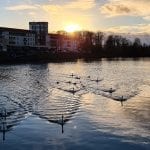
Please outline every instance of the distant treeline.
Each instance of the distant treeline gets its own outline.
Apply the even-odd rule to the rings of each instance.
[[[86,37],[84,41],[81,45],[81,50],[84,54],[85,56],[96,57],[149,57],[150,55],[150,46],[144,43],[143,45],[141,41],[139,38],[135,38],[133,42],[130,40],[122,36],[118,35],[109,35],[105,41],[104,38],[104,34],[101,32],[99,32],[95,33],[94,40],[94,44],[93,41],[93,33],[91,32],[89,32]]]

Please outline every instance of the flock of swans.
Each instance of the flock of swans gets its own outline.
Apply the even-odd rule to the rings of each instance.
[[[68,80],[62,80],[54,81],[52,85],[50,85],[54,88],[56,88],[65,92],[72,93],[70,94],[77,95],[81,95],[89,92],[94,93],[94,94],[103,96],[113,100],[121,102],[122,107],[123,106],[123,102],[126,101],[131,98],[137,95],[138,93],[137,91],[129,94],[127,95],[120,95],[118,96],[112,93],[115,93],[119,87],[117,88],[110,87],[104,88],[101,86],[101,82],[105,79],[101,78],[93,78],[90,76],[79,76],[75,74],[71,73],[73,74],[70,75],[66,77],[70,79]],[[66,85],[67,84],[69,85]]]

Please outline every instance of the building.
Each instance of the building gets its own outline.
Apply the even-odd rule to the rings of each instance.
[[[25,53],[28,50],[32,50],[32,52],[37,50],[42,51],[48,51],[50,50],[54,52],[58,52],[69,53],[73,52],[74,53],[79,52],[80,41],[79,35],[71,34],[68,33],[64,31],[60,31],[56,34],[52,33],[48,34],[48,22],[29,22],[29,26],[30,30],[18,29],[12,28],[0,27],[0,51],[5,51],[9,50],[15,52],[13,53],[18,52],[20,53],[21,51]]]
[[[36,40],[37,46],[46,47],[46,38],[48,34],[48,22],[29,22],[29,30],[32,31],[36,32]]]
[[[52,34],[52,33],[47,35],[47,42],[46,47],[47,45],[48,49],[53,50],[55,52],[64,52],[68,53],[73,52],[78,52],[79,48],[79,42],[74,36],[64,33],[66,34],[62,34],[59,32],[56,34]]]
[[[0,51],[7,51],[7,49],[8,41],[6,40],[1,36],[0,39]]]
[[[32,31],[21,29],[8,28],[4,27],[0,27],[0,43],[2,50],[6,51],[8,47],[19,47],[17,48],[26,47],[35,47],[36,45],[36,41],[35,43],[36,37],[36,33]]]
[[[70,35],[60,35],[59,39],[59,43],[58,50],[62,52],[69,52],[67,53],[72,52],[78,52],[79,48],[79,44],[78,40],[73,37]]]
[[[58,51],[59,38],[59,34],[55,34],[51,33],[47,35],[46,38],[46,45],[49,50],[52,50],[56,52]]]
[[[69,53],[72,52],[79,52],[79,42],[78,37],[74,34],[70,34],[64,31],[58,31],[59,38],[58,43],[58,51],[63,52]]]

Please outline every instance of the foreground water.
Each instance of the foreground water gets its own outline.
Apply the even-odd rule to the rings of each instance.
[[[22,150],[31,149],[35,150],[66,149],[115,149],[150,149],[150,61],[146,60],[132,61],[133,60],[117,61],[104,61],[88,62],[82,62],[82,61],[66,63],[53,63],[36,65],[32,64],[24,65],[1,65],[0,68],[0,150]]]

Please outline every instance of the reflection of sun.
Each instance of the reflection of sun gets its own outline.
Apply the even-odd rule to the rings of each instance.
[[[81,27],[77,24],[69,24],[71,25],[67,25],[65,28],[65,31],[68,32],[73,32],[81,30]]]

